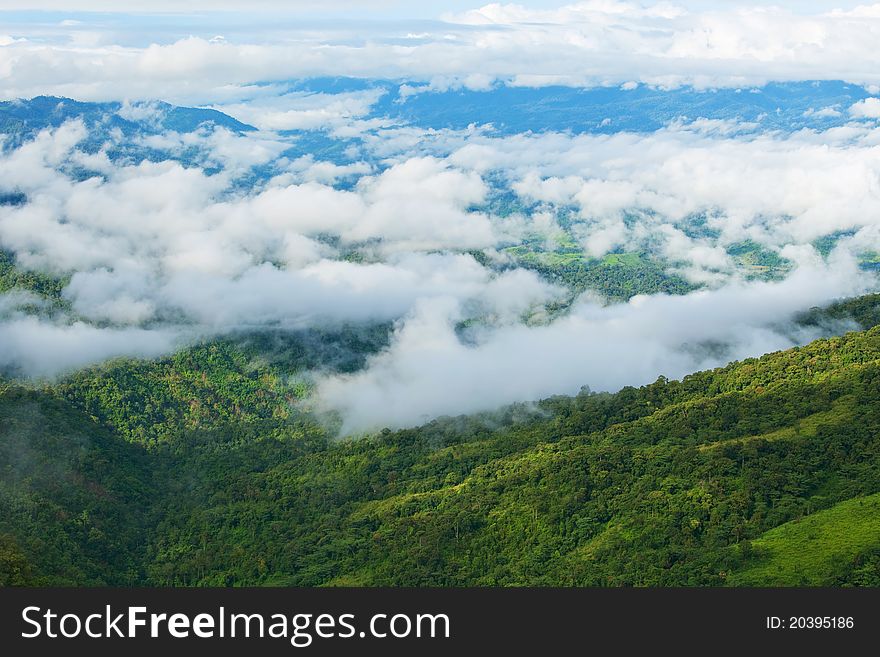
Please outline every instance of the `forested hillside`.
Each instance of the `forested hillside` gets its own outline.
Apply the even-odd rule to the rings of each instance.
[[[492,414],[438,420],[417,428],[340,441],[298,401],[305,390],[277,359],[254,359],[253,342],[233,340],[202,345],[160,361],[117,361],[38,389],[9,382],[0,385],[0,581],[4,584],[309,585],[880,585],[880,534],[875,513],[880,486],[880,327],[876,327],[880,297],[873,295],[808,313],[800,321],[814,325],[845,320],[864,329],[687,377],[607,394],[583,393],[509,407]],[[347,336],[364,350],[379,348],[364,335]]]

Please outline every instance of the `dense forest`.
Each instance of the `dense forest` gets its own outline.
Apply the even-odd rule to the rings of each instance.
[[[245,337],[204,343],[162,360],[117,360],[42,387],[0,380],[0,585],[585,585],[608,586],[734,585],[880,585],[880,294],[804,313],[804,324],[848,321],[861,330],[709,371],[608,394],[583,392],[474,416],[439,419],[421,427],[340,441],[303,401],[307,384],[294,376],[310,359],[334,357],[333,344],[352,343],[336,364],[343,371],[359,367],[344,354],[380,350],[387,332],[343,330],[331,340],[321,334]],[[27,282],[53,296],[49,280]]]

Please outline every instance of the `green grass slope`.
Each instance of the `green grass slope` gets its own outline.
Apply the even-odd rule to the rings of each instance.
[[[801,519],[786,523],[767,532],[751,543],[756,554],[746,567],[731,574],[728,580],[731,585],[750,586],[822,586],[846,577],[856,559],[867,552],[880,548],[880,493],[869,496],[850,499]]]

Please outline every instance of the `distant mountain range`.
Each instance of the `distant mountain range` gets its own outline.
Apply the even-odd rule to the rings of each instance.
[[[770,132],[789,133],[804,129],[825,130],[859,119],[848,114],[852,105],[871,96],[865,88],[841,82],[772,83],[760,88],[700,90],[688,87],[665,90],[641,85],[631,89],[608,87],[584,89],[556,86],[537,88],[502,86],[483,91],[456,89],[438,91],[405,82],[346,78],[318,78],[291,82],[277,94],[343,94],[373,90],[377,98],[355,133],[336,134],[330,125],[304,129],[274,131],[271,138],[283,145],[275,161],[255,166],[236,183],[239,190],[283,172],[276,163],[307,157],[340,165],[365,161],[382,170],[385,156],[363,147],[367,141],[397,128],[463,131],[474,125],[498,137],[520,133],[563,132],[575,134],[649,133],[677,123],[728,136]],[[6,135],[0,149],[16,148],[38,132],[79,118],[88,131],[79,148],[86,152],[102,151],[113,161],[129,162],[175,160],[189,166],[198,165],[213,173],[223,167],[197,139],[175,147],[161,144],[158,137],[169,134],[191,134],[201,129],[205,135],[220,127],[240,136],[255,133],[256,128],[216,109],[181,107],[158,101],[149,103],[85,102],[64,98],[41,96],[32,99],[0,102],[0,134]],[[443,156],[444,145],[430,146]],[[338,182],[342,187],[352,182],[344,178]]]
[[[824,129],[853,120],[847,110],[855,103],[872,96],[867,90],[856,85],[832,81],[774,83],[758,88],[701,90],[687,87],[666,90],[639,85],[633,88],[603,87],[585,89],[557,86],[535,88],[499,86],[483,91],[460,89],[437,91],[424,86],[390,81],[343,78],[320,78],[289,82],[283,93],[311,94],[338,94],[378,89],[378,98],[365,118],[385,118],[395,123],[429,129],[464,129],[471,125],[491,125],[498,134],[555,131],[608,134],[625,131],[652,132],[675,122],[702,119],[742,122],[744,131]],[[256,128],[214,109],[181,107],[162,102],[124,104],[116,102],[94,103],[41,95],[32,99],[0,102],[0,132],[10,135],[7,148],[34,131],[58,126],[70,119],[82,119],[90,130],[90,139],[96,139],[116,128],[126,137],[170,131],[189,133],[208,123],[242,134]],[[323,132],[319,130],[295,130],[288,133]]]

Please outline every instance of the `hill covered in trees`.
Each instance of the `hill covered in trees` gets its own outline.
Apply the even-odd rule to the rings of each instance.
[[[862,330],[688,376],[609,394],[589,393],[511,406],[490,414],[437,420],[417,428],[341,441],[301,403],[301,382],[284,374],[274,358],[253,359],[254,342],[234,340],[204,344],[160,361],[116,360],[40,388],[7,381],[0,389],[0,584],[218,585],[874,585],[880,584],[880,532],[876,512],[880,483],[880,298],[875,294],[803,315],[805,324],[850,321]],[[364,352],[380,347],[368,334],[345,335]],[[292,363],[312,352],[289,343],[278,348]]]

